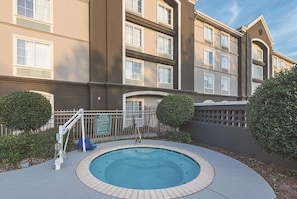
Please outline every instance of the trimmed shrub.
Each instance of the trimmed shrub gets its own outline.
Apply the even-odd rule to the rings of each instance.
[[[41,158],[48,159],[54,157],[54,145],[56,142],[56,135],[57,129],[51,129],[46,131],[35,134],[29,134],[25,133],[17,136],[8,136],[0,137],[0,165],[10,164],[14,165],[18,164],[21,160],[29,158]]]
[[[175,128],[176,129],[191,119],[194,115],[194,104],[193,100],[190,96],[184,95],[169,95],[165,97],[164,98],[158,105],[156,113],[157,117],[162,124],[168,125]]]
[[[9,128],[17,130],[22,130],[28,132],[32,130],[36,130],[47,123],[51,116],[51,105],[49,101],[45,97],[40,94],[32,92],[26,91],[16,91],[18,92],[11,93],[7,95],[0,98],[0,123]]]
[[[191,137],[190,133],[186,132],[168,131],[164,132],[159,132],[158,134],[158,138],[167,140],[172,141],[184,143],[189,143],[187,144],[191,143]]]
[[[19,135],[15,136],[6,136],[0,137],[0,167],[6,164],[14,165],[18,165],[22,160],[27,159],[50,159],[54,157],[55,150],[54,146],[56,142],[56,134],[58,131],[57,127],[52,129],[49,129],[45,131],[33,134],[23,133]],[[68,146],[66,151],[73,151],[76,147],[73,137],[73,132],[70,132]],[[65,142],[66,136],[64,136],[64,144]]]
[[[248,126],[255,140],[266,150],[271,153],[278,154],[282,157],[293,159],[297,159],[297,67],[292,69],[278,73],[275,77],[266,81],[260,86],[256,90],[253,96],[249,98],[249,102],[247,106],[247,114]]]

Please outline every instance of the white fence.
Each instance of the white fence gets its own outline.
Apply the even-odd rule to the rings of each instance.
[[[112,111],[88,110],[84,110],[84,122],[85,132],[86,136],[93,140],[98,140],[103,141],[120,139],[133,138],[135,137],[135,126],[137,126],[140,132],[143,137],[151,137],[155,136],[157,132],[170,128],[160,124],[156,116],[155,109],[151,109],[146,111],[136,112],[125,112],[120,110]],[[51,119],[41,130],[57,127],[65,123],[78,111],[76,110],[59,110],[55,111]],[[77,140],[81,135],[81,122],[77,122],[71,130],[73,134],[74,139]],[[0,136],[13,135],[17,135],[19,132],[8,129],[1,125],[0,126]],[[102,121],[102,118],[105,118],[105,121]]]

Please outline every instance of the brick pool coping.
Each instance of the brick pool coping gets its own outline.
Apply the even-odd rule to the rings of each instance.
[[[137,199],[135,198],[151,199],[155,198],[162,199],[177,198],[182,197],[196,193],[202,190],[208,186],[213,182],[215,173],[213,168],[211,164],[206,160],[193,152],[176,147],[171,146],[167,146],[148,144],[135,144],[133,145],[129,145],[115,146],[102,149],[94,152],[80,161],[76,169],[76,174],[80,181],[87,186],[92,189],[98,192],[111,196],[119,198],[128,199]],[[134,148],[136,147],[145,147],[165,149],[173,151],[184,154],[190,157],[199,164],[200,168],[200,173],[196,178],[189,182],[182,185],[177,186],[168,188],[160,189],[145,190],[131,189],[119,187],[101,181],[92,175],[89,169],[89,166],[92,161],[99,156],[108,152],[115,150],[127,148]]]

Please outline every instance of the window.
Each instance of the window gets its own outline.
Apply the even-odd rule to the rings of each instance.
[[[263,61],[263,50],[259,49],[257,49],[256,54],[256,59],[260,61]]]
[[[204,92],[207,93],[213,94],[214,90],[214,75],[210,74],[206,74],[205,72],[204,77]]]
[[[172,8],[166,5],[162,4],[159,3],[158,6],[158,21],[163,24],[170,26],[172,26]]]
[[[257,88],[258,87],[262,84],[260,83],[253,82],[252,85],[252,95],[254,93]]]
[[[213,52],[209,50],[206,50],[205,48],[204,53],[204,64],[211,66],[213,66]]]
[[[263,80],[263,67],[258,65],[253,64],[253,78],[261,80]]]
[[[161,34],[159,34],[158,37],[158,54],[162,56],[162,55],[166,57],[167,58],[168,58],[172,59],[173,49],[173,41],[172,37]]]
[[[158,83],[161,83],[172,84],[172,67],[163,65],[160,65],[158,68]]]
[[[230,95],[230,78],[228,77],[221,77],[221,94],[224,95]]]
[[[18,15],[30,18],[41,21],[46,22],[50,22],[50,0],[17,0],[17,13]]]
[[[17,64],[19,65],[35,67],[49,69],[51,69],[51,49],[50,45],[34,41],[32,41],[21,39],[17,39]]]
[[[142,100],[126,100],[126,104],[127,118],[142,118],[143,102]]]
[[[227,49],[229,49],[229,35],[225,34],[226,33],[221,33],[221,44],[222,48]]]
[[[127,9],[140,14],[142,13],[142,0],[126,0],[126,9]]]
[[[204,40],[211,42],[213,42],[213,29],[212,28],[208,26],[204,26]]]
[[[253,59],[255,59],[255,60],[263,62],[263,51],[258,45],[254,44],[253,44]]]
[[[278,58],[277,57],[273,57],[273,66],[278,67]]]
[[[280,67],[283,68],[285,67],[285,63],[282,59],[280,62]]]
[[[143,74],[142,63],[140,62],[138,62],[134,60],[126,60],[125,64],[126,76],[127,79],[139,80],[143,80]]]
[[[142,47],[142,28],[141,28],[137,26],[135,26],[131,24],[126,24],[126,31],[125,29],[126,37],[126,44],[131,45],[137,47]]]
[[[225,55],[221,55],[221,68],[223,72],[229,72],[230,65],[230,61],[229,56]]]

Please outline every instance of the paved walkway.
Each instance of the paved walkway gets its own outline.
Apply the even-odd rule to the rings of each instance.
[[[54,160],[49,161],[41,164],[23,169],[16,170],[8,172],[0,173],[0,198],[11,199],[29,198],[34,199],[86,199],[90,198],[109,199],[114,198],[92,190],[85,185],[76,177],[76,167],[80,160],[94,152],[90,151],[85,153],[74,151],[67,154],[68,157],[62,165],[61,170],[54,170]],[[184,199],[248,199],[254,198],[269,199],[276,199],[275,193],[266,181],[252,169],[236,160],[217,152],[208,149],[190,145],[165,141],[147,140],[141,142],[148,144],[153,144],[171,146],[196,153],[211,163],[215,171],[215,177],[213,182],[208,187],[197,193],[181,198]],[[113,146],[133,144],[135,140],[126,140],[124,141],[118,141],[99,144],[97,150]]]

